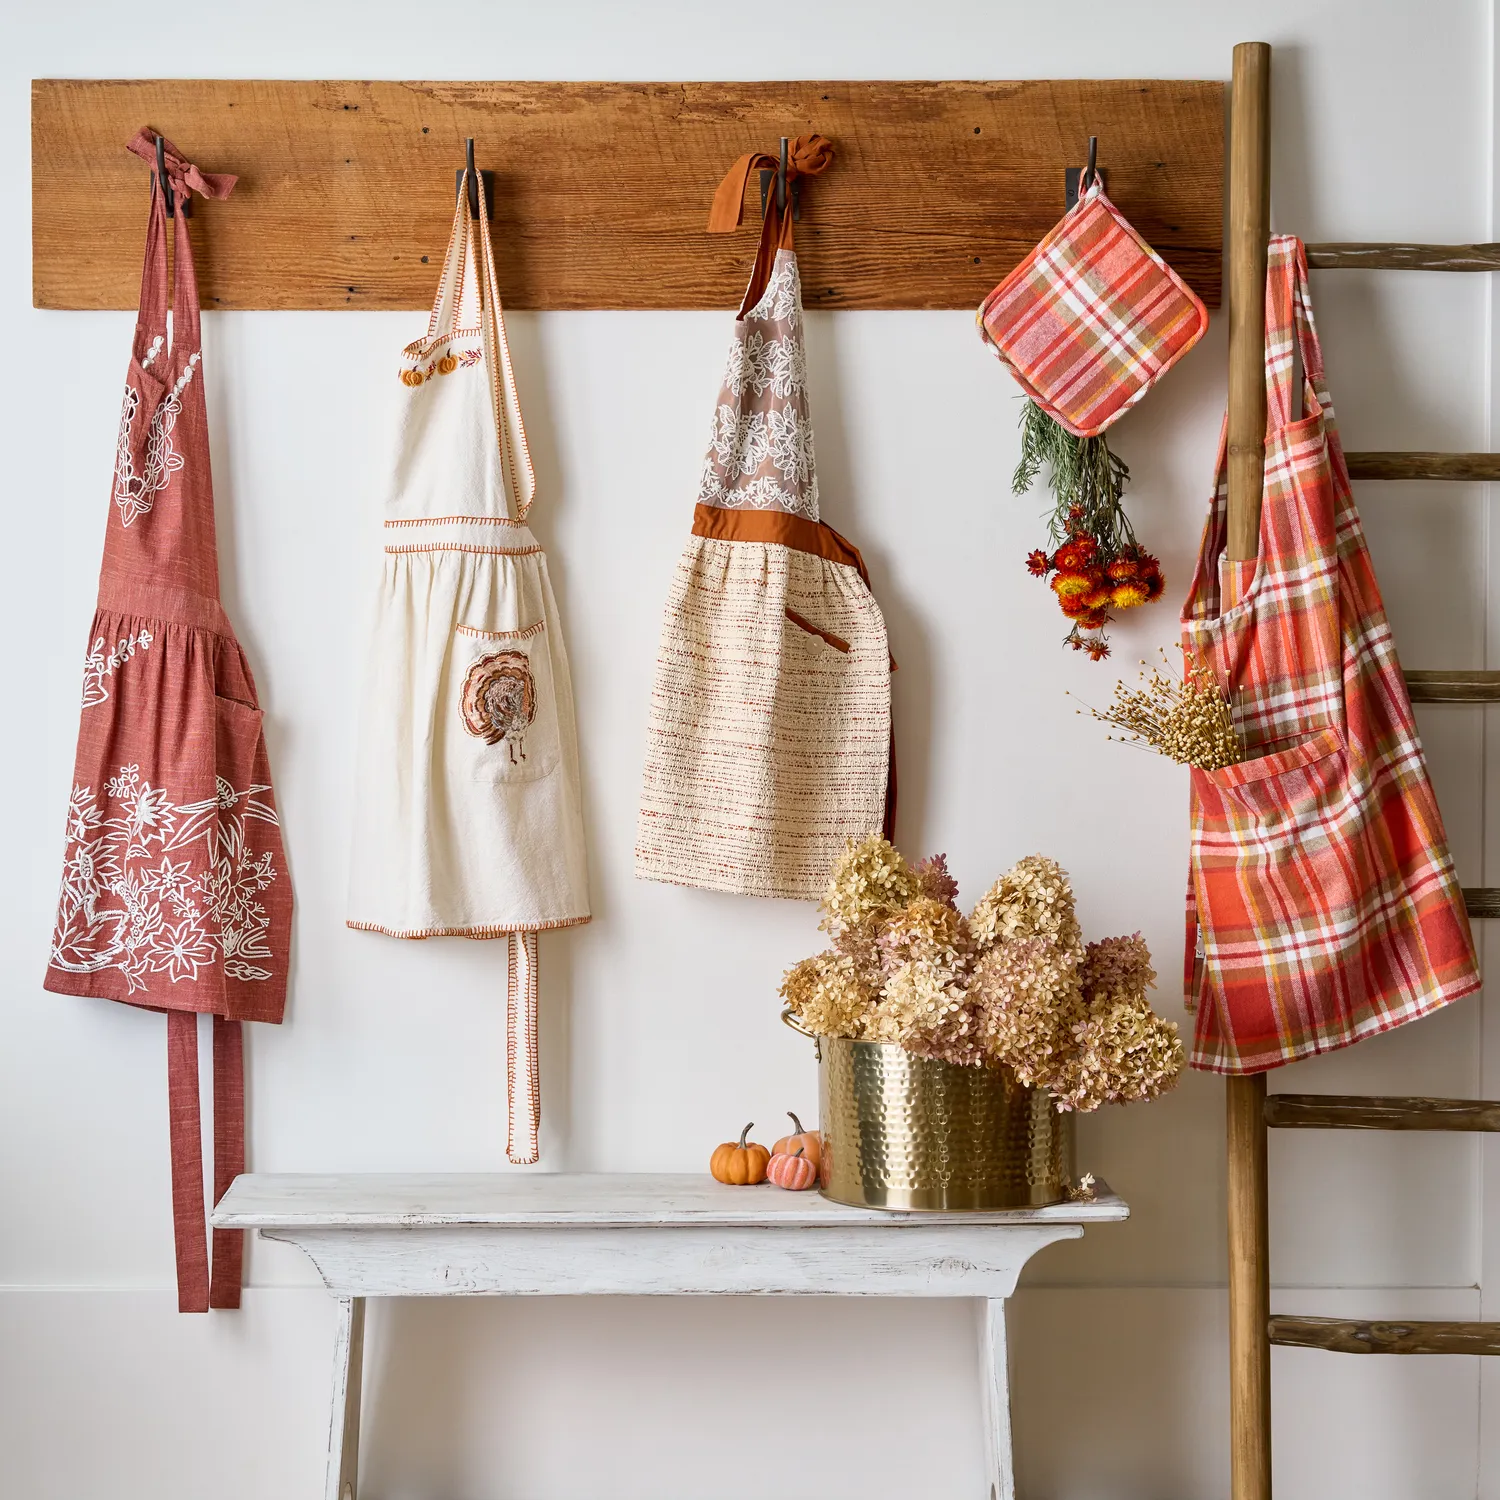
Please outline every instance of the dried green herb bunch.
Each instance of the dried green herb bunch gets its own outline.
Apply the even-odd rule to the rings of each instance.
[[[1243,761],[1244,751],[1233,722],[1231,706],[1212,668],[1187,658],[1181,678],[1171,671],[1166,653],[1161,651],[1162,666],[1139,673],[1140,688],[1131,688],[1118,681],[1108,710],[1080,709],[1099,721],[1126,732],[1109,738],[1151,749],[1178,763],[1212,771]]]
[[[1032,400],[1025,401],[1021,423],[1021,457],[1012,480],[1013,494],[1028,492],[1046,468],[1053,502],[1048,531],[1052,550],[1035,549],[1027,557],[1027,568],[1034,576],[1048,577],[1063,614],[1073,622],[1065,643],[1099,661],[1111,654],[1103,629],[1115,612],[1159,599],[1166,588],[1159,560],[1139,545],[1123,506],[1123,493],[1130,476],[1127,465],[1109,449],[1104,436],[1080,438],[1068,432]]]

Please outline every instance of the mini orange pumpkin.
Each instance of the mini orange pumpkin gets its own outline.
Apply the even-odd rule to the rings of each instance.
[[[401,372],[401,379],[404,384],[412,387],[421,385],[425,378],[422,371],[418,369],[408,369]]]
[[[772,1155],[793,1155],[800,1146],[815,1170],[820,1166],[822,1154],[822,1144],[819,1132],[804,1130],[796,1114],[789,1111],[788,1114],[794,1125],[796,1133],[777,1140],[772,1149]]]
[[[806,1190],[816,1185],[818,1174],[817,1168],[805,1153],[800,1145],[793,1154],[773,1154],[767,1166],[767,1178],[777,1187],[792,1191]]]
[[[449,354],[444,356],[437,361],[436,368],[440,375],[446,375],[453,372],[458,366],[457,358]]]
[[[727,1142],[718,1146],[712,1154],[710,1169],[713,1176],[719,1182],[731,1185],[753,1185],[764,1181],[770,1154],[764,1146],[747,1140],[748,1133],[754,1123],[745,1125],[738,1142]]]

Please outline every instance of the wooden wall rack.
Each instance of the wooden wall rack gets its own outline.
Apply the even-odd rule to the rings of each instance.
[[[737,304],[747,278],[753,230],[710,236],[704,229],[714,187],[733,161],[748,150],[775,150],[779,136],[819,131],[836,145],[836,165],[808,187],[798,241],[807,304],[834,308],[973,308],[1063,213],[1065,168],[1081,165],[1093,134],[1114,202],[1212,307],[1220,302],[1224,85],[1217,81],[627,83],[35,80],[32,91],[33,295],[38,308],[133,309],[137,299],[149,169],[123,146],[143,124],[163,133],[204,169],[240,174],[233,197],[201,207],[193,222],[203,306],[226,309],[412,309],[430,306],[467,136],[475,137],[479,165],[496,172],[496,245],[506,305],[519,308],[725,308]]]

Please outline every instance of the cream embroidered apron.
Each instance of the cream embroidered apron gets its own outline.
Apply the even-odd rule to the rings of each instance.
[[[525,522],[536,487],[513,379],[486,218],[470,214],[467,190],[460,190],[450,242],[427,335],[405,348],[400,378],[406,391],[385,524],[385,556],[359,733],[349,926],[399,937],[507,937],[508,1157],[517,1163],[538,1157],[539,1098],[536,1031],[538,930],[582,924],[590,918],[571,679],[545,557]]]
[[[893,827],[895,769],[891,752],[891,669],[885,624],[858,551],[820,520],[803,350],[801,297],[790,206],[779,211],[773,196],[749,289],[735,327],[693,524],[667,603],[651,705],[636,846],[637,877],[744,894],[817,900],[846,841]],[[726,179],[733,227],[748,171],[762,158],[746,157]]]

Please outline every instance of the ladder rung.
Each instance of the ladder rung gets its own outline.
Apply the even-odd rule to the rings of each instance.
[[[1474,272],[1500,270],[1500,244],[1431,245],[1390,242],[1338,242],[1306,245],[1309,267],[1321,269],[1384,269]]]
[[[1404,1322],[1368,1322],[1330,1318],[1274,1315],[1268,1323],[1268,1337],[1273,1345],[1322,1349],[1339,1353],[1382,1354],[1500,1355],[1500,1323],[1418,1321]]]
[[[1500,702],[1500,671],[1405,671],[1405,677],[1411,701],[1415,703],[1467,703]]]
[[[1279,1128],[1316,1128],[1401,1131],[1500,1132],[1500,1102],[1481,1100],[1388,1096],[1357,1096],[1283,1093],[1267,1095],[1264,1114],[1267,1126]]]
[[[1356,480],[1424,480],[1492,482],[1500,479],[1500,453],[1481,452],[1374,451],[1370,452],[1350,452],[1345,455],[1350,477]]]
[[[1464,888],[1463,893],[1468,917],[1475,919],[1489,919],[1500,918],[1500,888]]]

